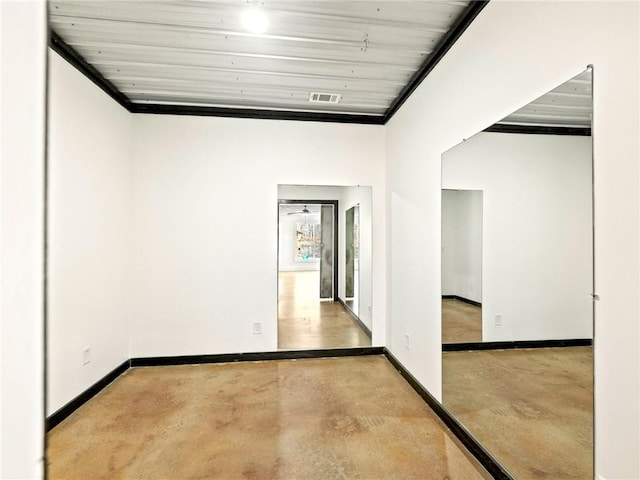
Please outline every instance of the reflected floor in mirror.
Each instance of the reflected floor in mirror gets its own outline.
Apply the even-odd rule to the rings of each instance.
[[[470,480],[490,478],[383,356],[358,357],[139,368],[132,368],[48,433],[48,479],[224,479],[389,479]]]
[[[442,343],[451,343],[482,342],[482,308],[453,298],[442,298]]]
[[[549,479],[582,480],[593,477],[593,347],[563,347],[563,348],[450,352],[443,353],[443,399],[445,407],[519,480]]]
[[[282,350],[371,346],[371,340],[339,302],[319,301],[319,275],[317,271],[288,271],[279,273],[278,326],[278,349]]]

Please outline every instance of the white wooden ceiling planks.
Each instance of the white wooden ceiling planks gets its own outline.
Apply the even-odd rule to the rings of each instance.
[[[300,0],[141,1],[123,0],[81,1],[51,0],[50,5],[50,24],[53,31],[95,68],[134,104],[183,105],[370,115],[382,117],[469,5],[468,1],[346,1]],[[249,33],[241,23],[242,12],[251,7],[263,10],[269,20],[267,30],[262,34]],[[331,104],[310,103],[309,98],[311,92],[338,94],[341,101]]]

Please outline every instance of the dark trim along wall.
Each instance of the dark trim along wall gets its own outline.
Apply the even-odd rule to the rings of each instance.
[[[60,423],[66,418],[110,384],[131,367],[131,361],[127,360],[120,365],[79,395],[65,405],[53,414],[47,418],[46,425],[46,430],[49,431]]]
[[[359,317],[346,303],[342,298],[338,298],[338,301],[346,312],[351,317],[354,322],[365,334],[370,340],[372,337],[372,333],[370,329],[365,325]]]
[[[215,363],[233,363],[237,362],[294,359],[355,356],[368,355],[380,355],[384,353],[384,347],[358,347],[354,348],[345,348],[264,352],[259,352],[224,354],[132,358],[125,361],[105,376],[51,415],[47,417],[46,430],[51,430],[130,368],[138,367],[208,364]]]
[[[386,112],[384,122],[386,124],[440,61],[489,2],[489,0],[484,1],[471,1],[463,13],[445,35],[434,49],[433,54],[429,56],[421,67],[413,76],[407,85],[405,86]]]
[[[49,29],[49,46],[107,94],[118,103],[130,112],[132,111],[132,104],[127,97],[123,94],[108,80],[96,69],[91,65],[74,49],[63,41],[53,30]]]
[[[395,356],[385,348],[385,355],[389,361],[412,387],[416,392],[469,451],[492,476],[495,480],[514,480],[514,478],[472,435],[442,404],[433,397],[430,393],[400,362]]]
[[[467,303],[474,306],[480,307],[482,306],[481,302],[479,302],[456,295],[442,295],[443,300],[444,299],[455,299],[465,303]]]
[[[124,373],[130,368],[137,367],[179,365],[188,365],[212,363],[225,363],[251,361],[358,356],[375,355],[385,355],[387,359],[469,451],[496,480],[513,480],[514,478],[451,414],[448,410],[429,393],[386,347],[359,347],[354,348],[261,352],[230,354],[134,358],[127,360],[89,388],[46,419],[46,431],[49,431],[58,425],[76,410]]]
[[[484,132],[504,133],[525,134],[552,135],[585,136],[591,136],[591,128],[569,127],[535,126],[537,125],[515,125],[497,123],[485,129]]]
[[[261,119],[307,121],[383,125],[387,123],[406,100],[440,61],[490,0],[471,2],[421,66],[383,115],[328,113],[244,108],[233,108],[133,103],[96,69],[91,65],[72,47],[65,42],[56,32],[49,28],[49,46],[93,82],[118,103],[131,113],[229,117]]]
[[[131,113],[154,114],[181,115],[226,117],[260,119],[325,122],[359,124],[382,125],[384,121],[383,116],[311,112],[258,109],[249,109],[178,105],[148,104],[141,104],[131,103]]]
[[[534,340],[512,341],[476,342],[448,343],[442,345],[442,352],[480,350],[494,350],[517,349],[548,348],[571,347],[592,346],[594,342],[590,339],[560,339],[558,340]]]

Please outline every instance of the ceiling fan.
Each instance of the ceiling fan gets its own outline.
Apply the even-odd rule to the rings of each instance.
[[[306,204],[303,209],[300,211],[288,212],[287,215],[292,215],[307,214],[311,213],[307,208]]]

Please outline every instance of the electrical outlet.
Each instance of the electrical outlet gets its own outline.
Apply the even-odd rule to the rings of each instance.
[[[372,316],[372,308],[373,307],[369,306],[367,307],[368,317],[369,318],[373,317]]]
[[[253,334],[262,334],[262,326],[261,322],[254,322],[253,325]]]
[[[495,318],[495,326],[502,326],[502,315],[496,315]]]
[[[90,346],[86,346],[82,351],[82,365],[86,365],[91,362],[91,348]]]
[[[404,345],[407,350],[411,349],[410,348],[410,337],[408,333],[407,332],[404,336]]]
[[[474,287],[473,284],[469,284],[469,291],[472,292],[474,291]]]

